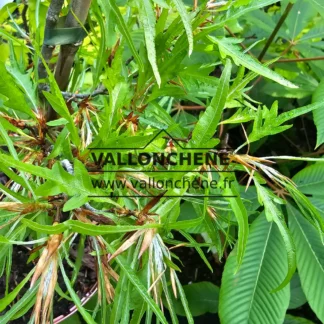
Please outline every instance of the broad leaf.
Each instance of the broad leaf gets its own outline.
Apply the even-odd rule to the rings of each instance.
[[[267,221],[265,215],[261,214],[252,224],[243,261],[241,266],[236,274],[234,274],[237,264],[237,249],[235,248],[230,254],[225,266],[220,293],[219,312],[220,318],[222,323],[261,323],[265,324],[282,323],[289,303],[290,294],[289,285],[277,292],[272,292],[282,282],[286,275],[287,271],[287,259],[284,244],[280,234],[275,224]]]
[[[314,121],[315,124],[317,129],[317,133],[316,148],[317,148],[322,144],[324,143],[324,79],[323,79],[318,86],[316,90],[313,95],[312,100],[313,103],[320,103],[321,105],[321,109],[317,109],[313,111]]]
[[[288,205],[289,218],[289,222],[297,249],[297,267],[302,287],[309,304],[319,319],[323,322],[324,320],[324,312],[322,295],[321,293],[324,288],[324,247],[317,229],[308,222],[300,213],[300,212],[290,205]]]

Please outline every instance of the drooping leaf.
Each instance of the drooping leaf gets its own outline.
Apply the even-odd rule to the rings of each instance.
[[[211,41],[219,46],[221,52],[231,57],[237,65],[242,65],[250,70],[259,74],[263,76],[290,88],[297,88],[297,86],[292,83],[284,78],[280,75],[273,71],[269,68],[263,65],[247,54],[242,53],[241,48],[232,42],[231,42],[226,38],[221,39],[210,36],[208,37]]]
[[[238,225],[238,239],[236,248],[237,252],[236,254],[237,260],[237,270],[239,269],[243,261],[247,243],[248,239],[249,231],[248,216],[245,205],[244,205],[237,188],[235,185],[236,179],[235,181],[235,176],[231,173],[221,173],[220,178],[224,184],[224,190],[223,192],[224,196],[228,196],[230,197],[225,199],[229,201],[232,210],[236,218]],[[235,184],[230,185],[225,184],[230,182]]]
[[[190,143],[194,148],[209,148],[206,144],[211,139],[215,132],[218,124],[221,118],[222,113],[225,106],[227,96],[229,88],[229,82],[231,74],[231,68],[232,66],[230,60],[227,60],[227,62],[218,86],[216,93],[211,102],[202,116],[199,120],[193,131],[192,136]]]
[[[60,262],[60,267],[64,282],[75,305],[85,321],[89,324],[94,324],[96,323],[91,316],[82,305],[80,299],[74,290],[68,277],[67,276],[62,262]]]
[[[190,19],[184,4],[182,0],[172,0],[181,18],[187,35],[189,46],[189,57],[192,53],[193,49],[193,34]]]
[[[149,0],[141,0],[138,8],[139,10],[139,14],[140,20],[143,26],[148,57],[148,59],[151,65],[154,75],[159,86],[161,85],[161,78],[158,67],[157,62],[157,58],[155,44],[155,21],[156,21],[151,1]]]

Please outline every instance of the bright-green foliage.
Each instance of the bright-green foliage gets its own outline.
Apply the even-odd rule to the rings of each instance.
[[[324,285],[324,166],[321,146],[324,142],[324,67],[323,63],[324,7],[320,0],[230,0],[226,1],[150,0],[93,0],[85,24],[81,24],[86,36],[75,57],[67,91],[57,84],[54,73],[60,46],[56,46],[49,61],[43,57],[45,28],[49,1],[30,0],[6,5],[0,11],[0,176],[0,257],[0,313],[0,324],[25,317],[29,323],[44,323],[53,319],[52,309],[60,299],[75,305],[78,312],[63,323],[79,323],[81,316],[86,323],[179,323],[179,316],[185,316],[188,323],[195,323],[195,317],[208,312],[217,314],[222,324],[261,323],[312,323],[307,319],[292,316],[290,311],[307,303],[320,321],[324,322],[323,293]],[[104,165],[99,173],[92,154],[111,149],[113,159],[121,152],[132,153],[200,152],[202,156],[222,149],[228,135],[231,149],[226,148],[230,162],[228,167],[202,163],[198,166],[166,164],[160,171],[151,163],[138,166]],[[189,284],[183,280],[180,248],[195,250],[203,266],[211,272],[225,265],[218,279],[219,287],[206,280]],[[79,274],[89,263],[96,280],[93,298],[86,304],[75,289]],[[32,251],[28,260],[33,271],[19,275],[14,290],[10,275],[14,269],[15,254],[21,245]],[[181,181],[181,188],[157,187],[157,182],[162,180]],[[126,186],[97,189],[94,183],[122,181]],[[213,180],[224,185],[220,188],[202,187],[201,182]],[[138,185],[149,181],[154,173],[153,187],[148,189]],[[59,13],[66,16],[71,6],[68,0]],[[41,62],[47,75],[45,79],[38,78]],[[189,187],[188,182],[199,178],[198,187]],[[50,109],[56,118],[48,118]],[[317,135],[306,127],[317,129]]]

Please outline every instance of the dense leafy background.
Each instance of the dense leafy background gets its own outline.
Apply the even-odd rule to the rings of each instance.
[[[322,294],[324,287],[323,237],[324,233],[324,166],[322,160],[324,137],[324,41],[324,4],[314,0],[250,0],[195,2],[178,0],[92,1],[87,17],[82,27],[87,32],[81,46],[71,50],[71,45],[58,46],[74,35],[61,31],[52,39],[45,30],[49,1],[30,0],[6,4],[0,11],[0,181],[0,323],[41,323],[60,314],[66,315],[73,304],[78,311],[63,323],[149,323],[157,319],[163,323],[211,321],[225,323],[319,323],[324,321]],[[217,170],[210,164],[203,169],[166,166],[172,173],[157,173],[156,178],[178,180],[182,177],[233,181],[233,186],[225,189],[170,189],[163,194],[180,197],[153,199],[142,197],[144,190],[136,191],[130,186],[109,191],[93,187],[93,181],[120,179],[138,181],[148,178],[152,165],[131,170],[105,167],[105,174],[95,174],[90,148],[110,147],[115,148],[143,147],[153,139],[146,152],[164,152],[170,148],[169,139],[156,134],[164,129],[187,148],[228,148],[233,172],[207,173],[203,170]],[[74,63],[66,90],[55,67],[70,59]],[[137,194],[137,198],[94,197],[108,194],[124,196]],[[65,3],[60,15],[72,15],[69,4]],[[51,44],[49,59],[44,56],[45,44]],[[64,48],[76,52],[76,56],[63,56]],[[82,298],[92,291],[93,295],[85,305]],[[149,194],[160,195],[163,191],[155,188]],[[237,198],[212,198],[218,194]]]

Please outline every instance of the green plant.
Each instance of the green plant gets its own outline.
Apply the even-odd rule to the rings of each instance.
[[[1,172],[0,233],[0,275],[1,281],[0,324],[16,320],[28,323],[46,323],[54,319],[53,308],[60,312],[58,305],[74,305],[79,312],[64,322],[108,323],[177,322],[185,315],[187,323],[195,323],[195,317],[208,312],[218,314],[221,323],[299,323],[317,320],[324,321],[321,293],[324,283],[323,236],[324,232],[323,205],[324,166],[322,158],[323,128],[323,24],[324,6],[315,0],[278,1],[270,0],[244,0],[194,3],[177,0],[153,2],[149,0],[125,1],[104,0],[63,2],[31,1],[5,5],[0,12],[1,31],[0,77],[0,168]],[[193,252],[208,271],[217,273],[215,280],[198,280],[195,275],[193,284],[189,284],[184,272],[188,250]],[[13,279],[18,254],[28,252],[27,266],[30,271],[22,271]],[[299,317],[292,310],[307,303],[316,315]],[[210,156],[214,155],[228,157],[229,165],[219,165]],[[313,120],[317,129],[317,137],[312,133]],[[86,304],[83,298],[89,294],[93,297]],[[192,153],[192,160],[182,158]],[[319,149],[312,153],[312,145]]]

